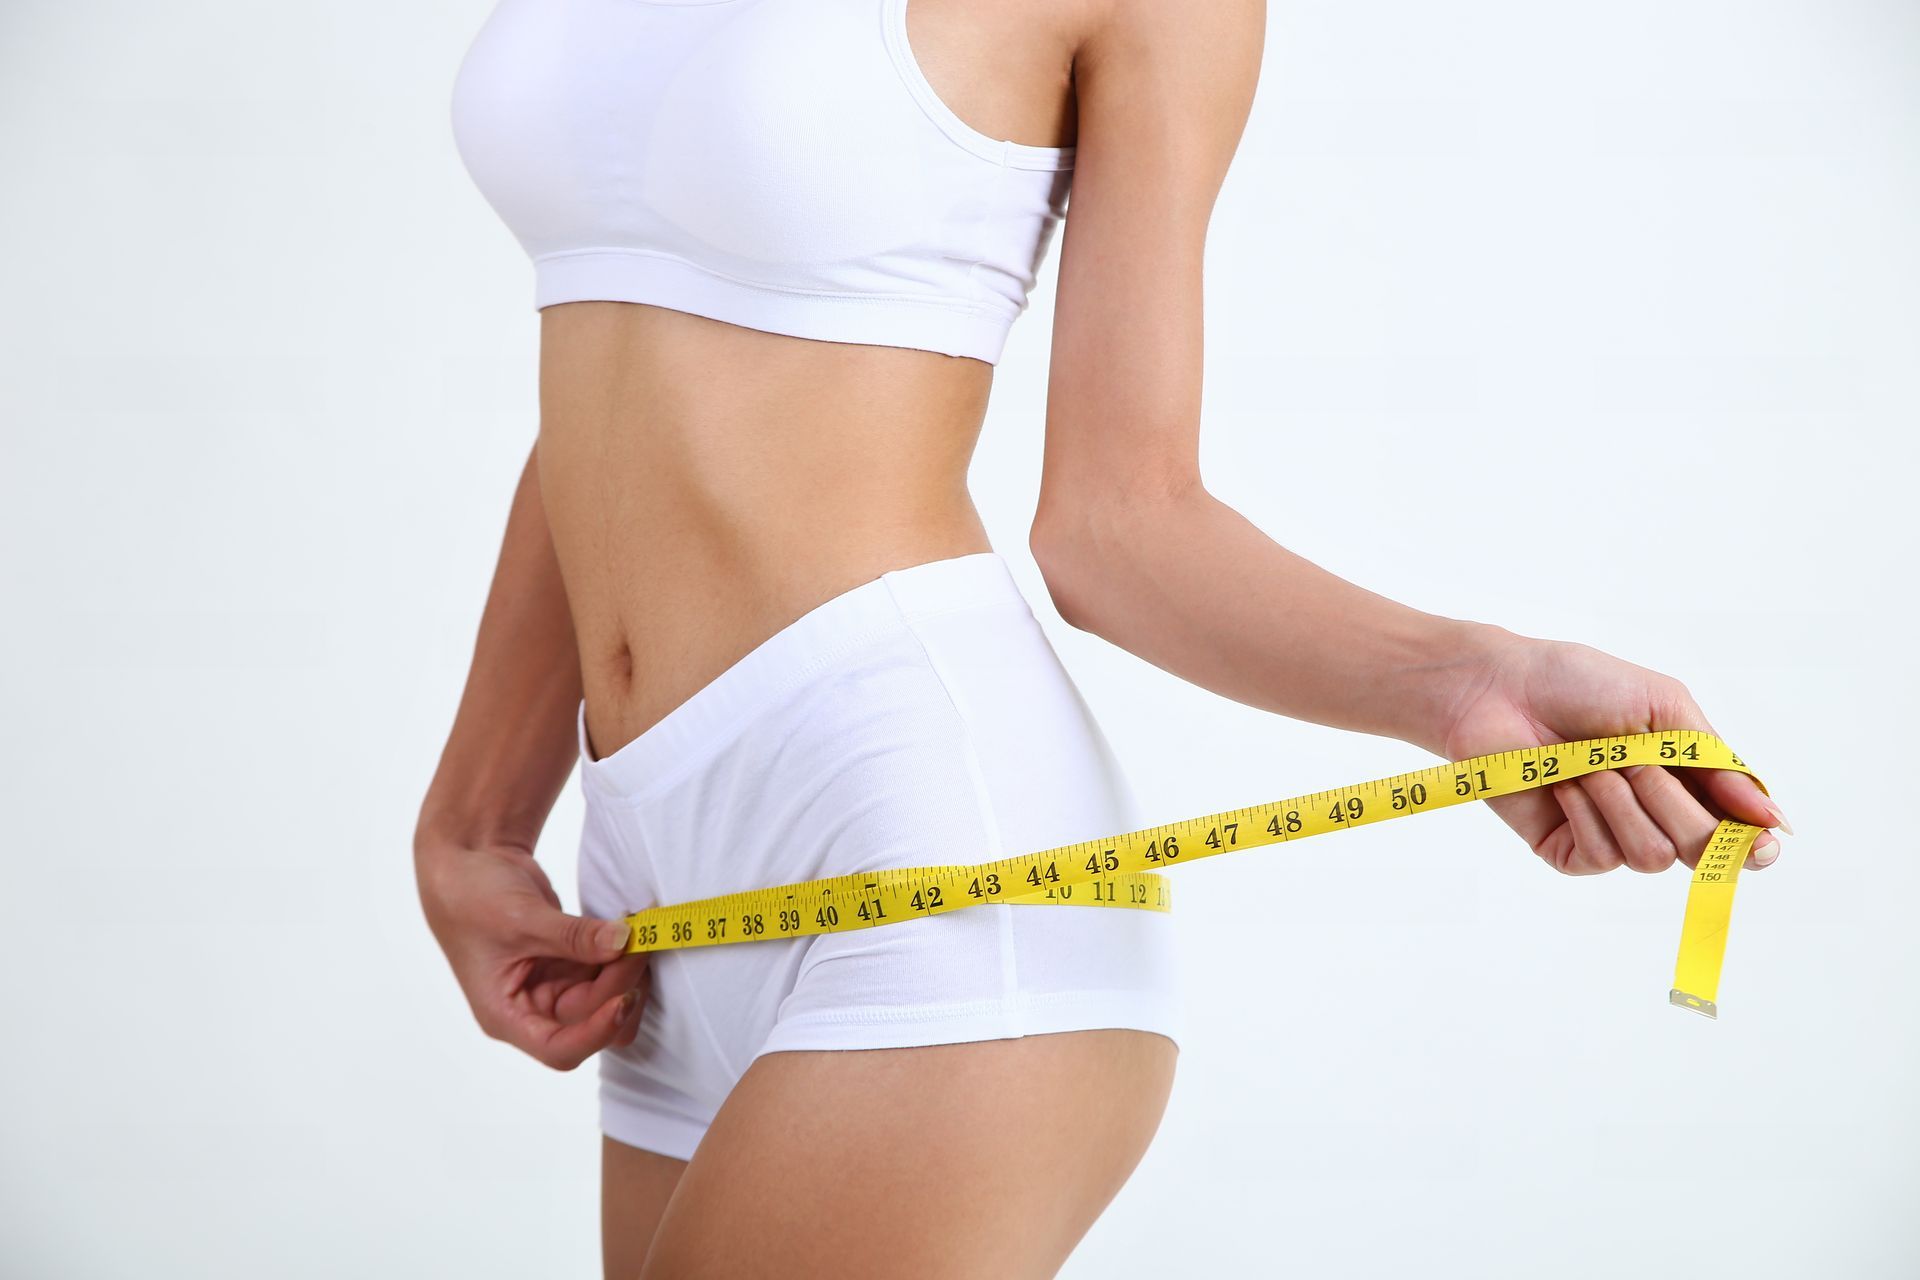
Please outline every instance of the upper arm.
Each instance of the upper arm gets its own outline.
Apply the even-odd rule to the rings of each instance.
[[[1034,528],[1073,514],[1091,495],[1174,489],[1198,483],[1198,440],[1202,366],[1202,274],[1205,238],[1212,209],[1250,110],[1263,51],[1266,0],[1208,0],[1193,5],[1156,0],[1097,0],[1098,10],[1074,57],[1074,77],[1078,115],[1075,166],[1060,252],[1040,506]]]

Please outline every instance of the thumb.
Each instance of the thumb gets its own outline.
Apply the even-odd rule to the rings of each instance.
[[[1755,776],[1731,769],[1695,768],[1684,770],[1695,778],[1703,794],[1729,816],[1740,821],[1768,828],[1779,827],[1792,832],[1778,804]],[[1667,719],[1675,727],[1702,731],[1724,739],[1683,686],[1669,704]]]
[[[540,954],[589,963],[606,963],[624,953],[630,943],[631,927],[623,920],[607,920],[555,911],[544,912],[530,930],[531,938],[542,949]]]

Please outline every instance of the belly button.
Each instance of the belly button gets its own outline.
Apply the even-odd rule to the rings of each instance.
[[[609,665],[609,673],[622,687],[622,692],[627,692],[631,690],[634,668],[632,650],[628,644],[622,643],[615,652]]]

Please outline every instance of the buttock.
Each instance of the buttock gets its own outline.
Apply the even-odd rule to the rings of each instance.
[[[1146,826],[1125,771],[998,553],[982,552],[894,570],[827,601],[775,634],[630,743],[600,761],[591,758],[581,717],[581,775],[587,804],[578,867],[582,911],[612,918],[649,906],[826,876],[917,865],[973,863]],[[1170,914],[1143,910],[991,904],[844,934],[766,940],[655,953],[650,999],[633,1043],[600,1052],[601,1129],[618,1140],[685,1159],[754,1057],[783,1050],[900,1047],[1103,1027],[1133,1027],[1179,1039],[1182,1013]]]

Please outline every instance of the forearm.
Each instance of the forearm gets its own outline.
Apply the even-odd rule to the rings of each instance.
[[[416,840],[457,841],[465,845],[509,843],[531,848],[577,759],[575,718],[582,689],[574,632],[540,494],[536,454],[529,457],[514,495],[495,572],[481,620],[469,674],[450,734],[421,810]]]
[[[1279,545],[1197,482],[1174,493],[1058,505],[1036,525],[1031,543],[1055,604],[1069,624],[1099,635],[1173,674],[1237,701],[1298,719],[1408,741],[1439,753],[1448,714],[1493,647],[1513,636],[1499,627],[1423,613],[1340,578]]]

